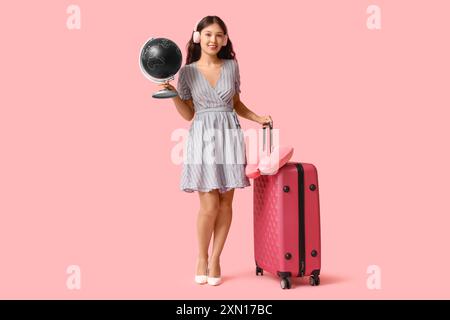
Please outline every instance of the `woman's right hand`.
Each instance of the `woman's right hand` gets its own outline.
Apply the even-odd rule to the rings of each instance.
[[[170,82],[165,81],[167,82],[165,82],[161,84],[158,85],[165,88],[166,88],[173,91],[177,92],[176,88],[170,84],[168,83]]]

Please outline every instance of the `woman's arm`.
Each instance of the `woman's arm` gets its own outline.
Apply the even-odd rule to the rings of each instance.
[[[178,95],[172,98],[172,99],[176,107],[176,108],[180,114],[185,120],[190,121],[194,118],[195,113],[192,99],[186,100],[182,100]]]
[[[235,94],[233,98],[234,109],[238,115],[244,118],[254,122],[261,123],[261,117],[257,115],[252,111],[246,107],[242,101],[240,99],[239,94]]]
[[[182,100],[178,94],[177,96],[173,97],[172,100],[173,101],[175,105],[177,110],[184,119],[188,121],[192,120],[194,118],[195,112],[194,106],[192,98],[187,100]],[[177,90],[173,86],[168,83],[164,83],[159,85],[162,86],[166,88],[177,92]]]

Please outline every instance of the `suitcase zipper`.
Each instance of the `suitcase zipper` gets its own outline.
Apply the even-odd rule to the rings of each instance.
[[[296,163],[296,167],[298,172],[298,196],[299,218],[299,252],[300,250],[299,259],[299,276],[302,277],[304,276],[306,267],[305,264],[305,222],[304,211],[305,207],[304,202],[304,171],[301,163]]]

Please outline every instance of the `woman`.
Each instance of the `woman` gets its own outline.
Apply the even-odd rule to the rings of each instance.
[[[194,33],[187,46],[187,63],[179,71],[177,96],[172,99],[178,111],[183,118],[189,121],[196,117],[190,128],[187,143],[187,160],[183,165],[180,189],[187,192],[198,192],[200,200],[200,209],[197,222],[199,248],[195,281],[200,284],[219,285],[221,281],[220,258],[232,220],[232,205],[234,189],[250,186],[249,180],[245,174],[246,159],[244,138],[236,113],[242,117],[264,125],[272,123],[271,116],[258,116],[246,107],[240,99],[240,81],[239,68],[231,42],[228,36],[227,27],[218,16],[206,16],[197,23]],[[209,243],[214,233],[212,253],[208,255]],[[165,83],[160,85],[172,90],[176,90],[172,85]],[[214,154],[211,161],[210,153],[212,147]],[[223,156],[232,162],[224,161]],[[233,140],[231,135],[238,139]]]

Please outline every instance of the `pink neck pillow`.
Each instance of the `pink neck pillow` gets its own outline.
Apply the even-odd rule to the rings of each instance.
[[[279,169],[287,163],[291,158],[293,154],[293,147],[288,147],[278,146],[274,148],[270,154],[267,154],[265,143],[266,131],[266,127],[263,127],[264,136],[263,149],[263,154],[261,157],[258,152],[256,162],[255,164],[247,164],[245,168],[245,173],[248,178],[256,179],[261,175],[273,175],[277,173]],[[272,124],[269,125],[270,131],[270,144],[268,150],[272,149]]]
[[[290,160],[292,156],[294,151],[292,147],[280,147],[275,147],[270,155],[264,155],[260,158],[258,154],[256,164],[247,164],[245,170],[246,176],[249,178],[254,179],[258,178],[261,174],[266,175],[272,175],[277,173],[279,169],[283,166]]]
[[[263,175],[273,175],[277,173],[279,169],[285,165],[291,158],[293,154],[293,147],[277,146],[276,145],[270,155],[263,155],[259,161],[258,168],[259,173]]]

